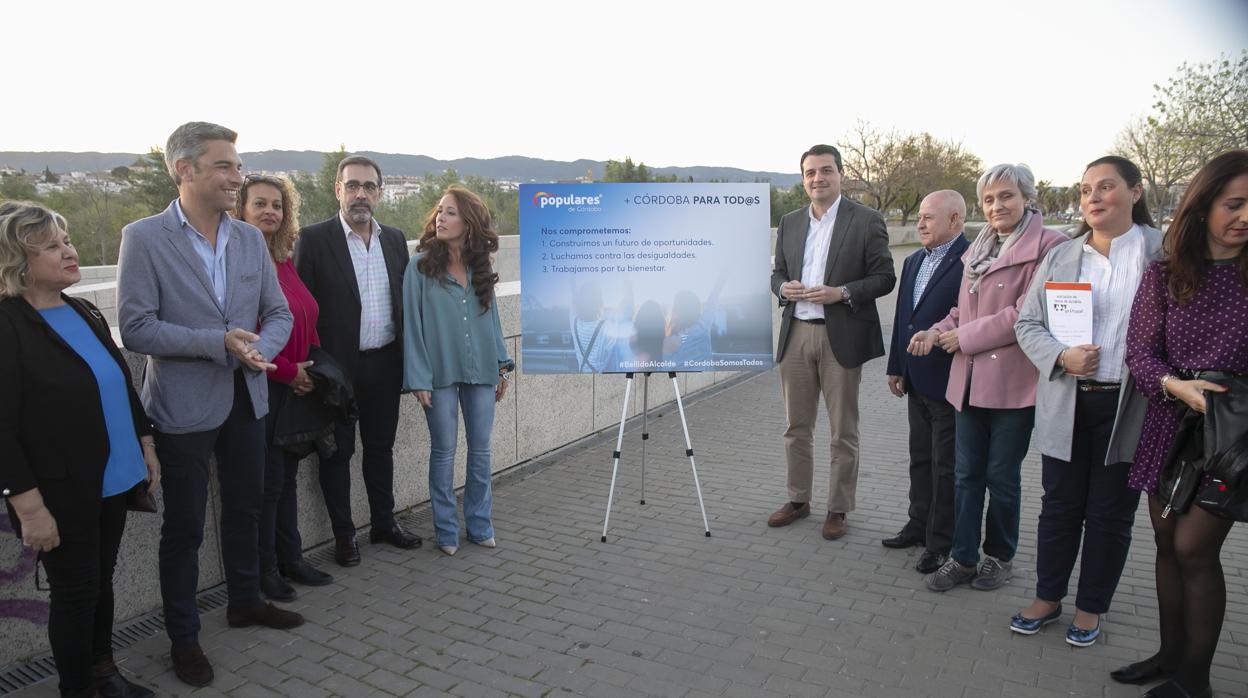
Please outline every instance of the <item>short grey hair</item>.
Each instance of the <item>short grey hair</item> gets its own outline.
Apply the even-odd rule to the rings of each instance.
[[[238,133],[219,125],[207,122],[188,122],[178,127],[170,136],[167,142],[165,152],[165,161],[167,169],[175,184],[179,186],[181,182],[176,170],[176,163],[180,160],[187,160],[193,163],[206,152],[208,141],[224,140],[234,144]]]
[[[988,169],[978,180],[976,190],[977,200],[982,202],[984,189],[1002,180],[1010,181],[1018,188],[1022,196],[1029,202],[1036,200],[1037,192],[1034,175],[1028,166],[1022,163],[1016,164],[1005,163],[996,165]]]
[[[23,201],[6,201],[0,205],[0,298],[21,296],[27,288],[25,275],[30,257],[39,253],[40,249],[54,233],[67,230],[66,220],[58,213],[35,203]]]

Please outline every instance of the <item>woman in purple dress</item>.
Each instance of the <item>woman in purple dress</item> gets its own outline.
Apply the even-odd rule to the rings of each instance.
[[[1226,587],[1220,560],[1221,547],[1233,523],[1193,505],[1186,513],[1163,516],[1164,506],[1156,494],[1161,467],[1176,433],[1183,403],[1202,414],[1205,410],[1204,391],[1225,392],[1225,387],[1206,380],[1190,380],[1192,370],[1214,370],[1237,374],[1248,374],[1248,149],[1226,152],[1206,164],[1193,178],[1165,237],[1166,258],[1153,263],[1146,271],[1133,305],[1127,339],[1127,364],[1138,386],[1150,399],[1136,456],[1129,475],[1130,486],[1148,493],[1149,509],[1157,543],[1156,574],[1160,624],[1160,650],[1148,659],[1116,669],[1110,676],[1123,683],[1141,683],[1164,678],[1170,679],[1144,694],[1153,698],[1212,696],[1208,676],[1225,615]]]

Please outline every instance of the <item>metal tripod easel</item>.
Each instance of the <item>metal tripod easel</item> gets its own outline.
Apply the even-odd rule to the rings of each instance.
[[[606,542],[610,514],[621,456],[624,431],[630,398],[635,376],[634,372],[628,372],[626,376],[627,382],[623,401],[615,451],[613,453],[613,469],[601,541]],[[689,459],[706,537],[711,536],[698,475],[676,372],[668,372],[674,390],[683,431],[687,455]],[[651,372],[643,372],[643,378],[642,446],[641,455],[641,489],[640,504],[645,506],[645,480],[646,446],[649,439],[648,426],[648,383]]]

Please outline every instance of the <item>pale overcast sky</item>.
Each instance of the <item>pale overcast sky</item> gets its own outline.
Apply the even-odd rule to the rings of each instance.
[[[1030,2],[753,1],[737,2],[470,2],[364,0],[347,2],[70,2],[10,3],[4,11],[10,97],[0,112],[0,150],[145,151],[185,120],[213,120],[240,131],[239,150],[348,148],[452,158],[520,155],[560,160],[632,157],[655,166],[717,165],[794,172],[800,152],[815,142],[836,143],[857,120],[961,141],[987,163],[1027,161],[1042,180],[1075,181],[1086,162],[1104,153],[1124,123],[1150,110],[1154,84],[1172,76],[1180,63],[1208,61],[1248,46],[1248,0],[1065,0]]]

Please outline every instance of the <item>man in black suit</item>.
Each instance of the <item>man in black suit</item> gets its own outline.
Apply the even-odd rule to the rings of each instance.
[[[802,155],[800,162],[804,186],[812,204],[784,215],[779,224],[771,285],[783,309],[776,359],[779,365],[788,426],[785,433],[789,501],[769,517],[769,526],[784,526],[809,515],[813,469],[813,428],[821,393],[827,407],[832,437],[828,511],[821,533],[828,541],[842,537],[846,530],[846,514],[855,508],[859,453],[858,400],[862,363],[885,354],[875,299],[892,291],[896,281],[885,222],[879,212],[841,196],[842,166],[840,151],[829,145],[816,145]]]
[[[887,369],[889,391],[898,397],[907,396],[909,431],[910,477],[908,523],[898,534],[881,542],[887,548],[927,545],[915,568],[927,575],[943,565],[951,549],[953,532],[955,433],[953,409],[945,395],[953,355],[939,350],[924,356],[909,355],[906,349],[912,335],[941,321],[957,303],[963,269],[961,257],[969,243],[962,233],[966,211],[965,201],[957,191],[945,190],[929,194],[919,206],[918,233],[923,247],[905,259],[898,295]]]
[[[363,478],[369,500],[372,543],[384,541],[403,549],[419,547],[421,539],[404,531],[394,519],[393,472],[393,447],[398,420],[402,382],[401,305],[402,278],[409,258],[404,234],[399,229],[380,225],[372,215],[383,191],[380,167],[368,157],[352,155],[339,162],[335,186],[340,212],[330,219],[302,228],[294,262],[299,275],[319,305],[317,331],[323,348],[343,366],[353,383],[358,406]],[[340,421],[335,429],[336,454],[320,463],[320,481],[336,541],[335,558],[340,566],[360,564],[350,500],[350,461],[355,449],[355,424]]]

